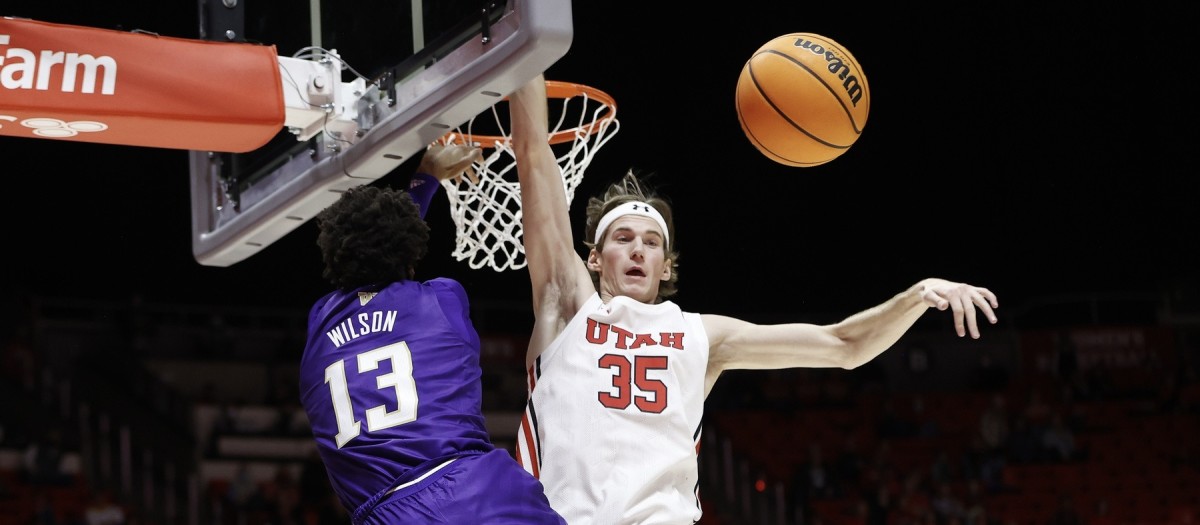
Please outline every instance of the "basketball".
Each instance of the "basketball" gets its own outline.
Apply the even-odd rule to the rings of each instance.
[[[791,33],[774,38],[756,50],[743,67],[736,86],[736,110],[742,130],[750,141],[762,154],[781,164],[794,167],[811,167],[826,163],[845,153],[858,139],[866,123],[870,106],[870,93],[867,79],[859,64],[849,51],[832,39],[812,33]]]

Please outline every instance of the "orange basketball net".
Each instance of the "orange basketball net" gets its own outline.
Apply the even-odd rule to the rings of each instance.
[[[457,260],[466,261],[474,270],[487,266],[498,272],[525,267],[527,263],[524,252],[521,216],[520,188],[515,168],[515,154],[511,147],[506,112],[503,116],[497,105],[490,110],[495,128],[483,133],[474,133],[474,127],[490,123],[477,121],[477,116],[458,129],[438,140],[443,143],[473,143],[484,149],[484,159],[475,165],[478,182],[464,178],[442,181],[450,203],[451,216],[456,226],[456,247],[453,255]],[[619,130],[614,99],[606,93],[585,85],[547,80],[548,109],[551,117],[549,142],[554,150],[564,179],[568,205],[573,199],[574,193],[594,155]]]

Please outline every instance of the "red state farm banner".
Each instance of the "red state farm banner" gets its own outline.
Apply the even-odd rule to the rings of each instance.
[[[285,113],[278,59],[275,46],[203,41],[57,24],[24,19],[0,18],[0,135],[152,147],[241,153],[262,147],[283,128]]]

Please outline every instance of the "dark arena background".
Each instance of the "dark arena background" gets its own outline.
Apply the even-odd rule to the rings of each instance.
[[[614,96],[621,130],[596,155],[570,209],[578,238],[586,199],[630,168],[650,173],[675,206],[681,292],[675,299],[685,310],[729,315],[760,323],[832,323],[885,300],[924,277],[940,277],[986,287],[997,293],[999,324],[982,326],[981,339],[957,338],[947,313],[930,311],[892,348],[862,368],[728,372],[707,400],[700,464],[703,525],[1174,525],[1200,522],[1200,258],[1197,254],[1200,184],[1193,173],[1196,33],[1182,4],[1078,4],[845,5],[756,1],[725,4],[573,2],[575,31],[570,51],[545,73],[548,79],[590,84]],[[5,244],[0,320],[4,357],[0,387],[0,525],[84,524],[85,510],[106,498],[123,510],[126,524],[349,524],[326,479],[296,395],[308,305],[326,292],[311,222],[229,268],[200,265],[192,255],[187,152],[173,150],[0,136]],[[741,65],[767,40],[793,31],[827,35],[852,51],[869,80],[872,109],[860,139],[838,159],[813,169],[781,166],[761,155],[740,131],[733,102]],[[494,442],[511,450],[525,396],[523,360],[532,319],[527,271],[475,270],[452,258],[453,228],[442,191],[428,216],[434,240],[417,277],[452,276],[467,287],[483,342],[485,409]],[[355,0],[322,6],[325,42],[364,72],[412,55],[411,2]],[[200,10],[189,2],[2,1],[0,16],[198,39]],[[309,42],[309,6],[290,11],[260,0],[246,0],[246,36],[290,55]],[[425,2],[431,36],[475,12],[479,1]],[[379,184],[402,181],[414,167],[407,163]],[[162,64],[164,74],[186,72],[187,64]]]

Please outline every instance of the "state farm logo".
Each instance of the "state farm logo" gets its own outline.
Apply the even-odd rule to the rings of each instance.
[[[77,121],[67,122],[59,119],[47,117],[36,117],[21,120],[19,124],[32,130],[32,134],[45,138],[68,138],[83,133],[104,131],[108,128],[107,124],[95,121]],[[3,121],[16,122],[18,118],[8,115],[0,115],[0,128],[4,128]]]
[[[117,61],[111,57],[61,51],[45,50],[36,51],[18,47],[3,48],[10,45],[10,35],[0,34],[0,89],[51,91],[51,77],[61,74],[61,80],[55,88],[64,93],[73,93],[111,95],[115,93],[117,77]]]

